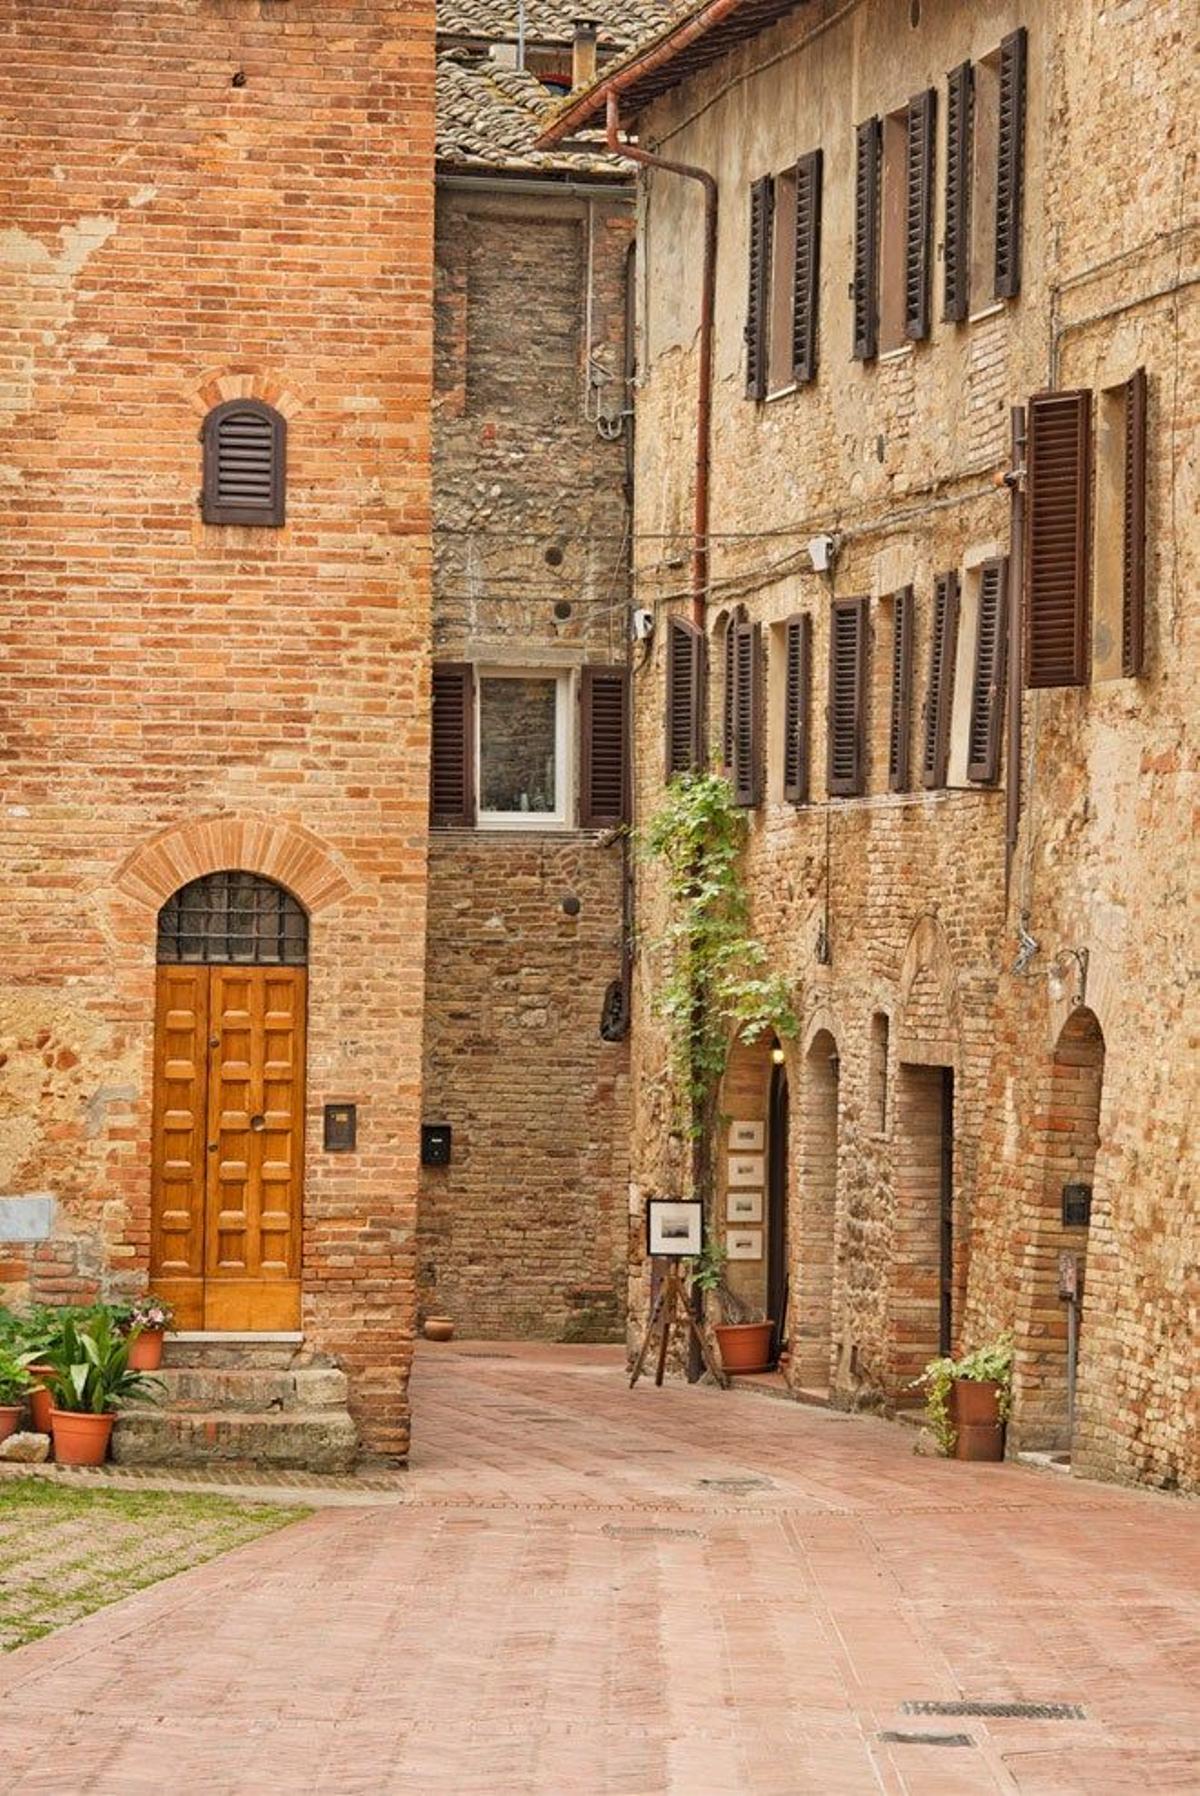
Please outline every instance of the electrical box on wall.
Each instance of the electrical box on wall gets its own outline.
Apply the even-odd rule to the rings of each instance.
[[[451,1159],[452,1132],[451,1125],[442,1123],[437,1124],[427,1123],[421,1125],[421,1163],[425,1166],[447,1166]]]
[[[1084,1183],[1065,1183],[1062,1189],[1062,1226],[1067,1227],[1089,1227],[1092,1199],[1092,1186]]]
[[[349,1152],[355,1150],[357,1134],[357,1109],[354,1103],[327,1103],[324,1108],[324,1128],[323,1143],[325,1152]]]

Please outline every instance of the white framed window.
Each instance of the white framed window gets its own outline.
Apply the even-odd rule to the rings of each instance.
[[[480,827],[531,828],[565,827],[570,823],[571,767],[570,755],[571,671],[504,667],[480,667],[476,683],[476,762],[477,820]]]

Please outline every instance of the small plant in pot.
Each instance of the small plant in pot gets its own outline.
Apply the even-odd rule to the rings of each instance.
[[[155,1401],[161,1382],[129,1367],[130,1341],[106,1312],[100,1311],[81,1324],[70,1318],[64,1326],[60,1340],[48,1355],[54,1370],[52,1385],[54,1403],[50,1416],[56,1461],[70,1465],[97,1465],[104,1462],[118,1408],[137,1398]]]
[[[0,1346],[0,1441],[18,1430],[25,1398],[33,1382],[21,1356],[4,1346]]]
[[[914,1386],[925,1392],[926,1418],[942,1455],[967,1460],[1002,1461],[1004,1454],[1004,1427],[1010,1412],[1013,1352],[1011,1335],[1005,1334],[957,1358],[945,1357],[930,1360]]]
[[[726,1251],[719,1242],[709,1240],[693,1266],[692,1284],[713,1299],[723,1319],[713,1326],[724,1370],[731,1375],[763,1372],[770,1369],[773,1321],[765,1319],[732,1291],[725,1278]]]
[[[162,1362],[165,1332],[173,1325],[174,1313],[171,1305],[161,1298],[149,1295],[127,1307],[118,1317],[118,1327],[129,1338],[130,1346],[129,1366],[132,1371],[157,1372]]]

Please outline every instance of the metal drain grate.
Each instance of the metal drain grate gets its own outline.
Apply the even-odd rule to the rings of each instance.
[[[976,1744],[970,1735],[960,1733],[908,1732],[892,1730],[886,1730],[879,1733],[878,1738],[885,1743],[941,1746],[956,1747],[972,1747]]]
[[[639,1525],[605,1524],[601,1532],[611,1537],[634,1538],[647,1538],[696,1539],[702,1537],[699,1530],[651,1525]]]
[[[1057,1720],[1086,1719],[1086,1713],[1082,1705],[1059,1702],[1009,1702],[965,1701],[906,1701],[900,1705],[903,1713],[913,1715],[935,1715],[939,1716]]]

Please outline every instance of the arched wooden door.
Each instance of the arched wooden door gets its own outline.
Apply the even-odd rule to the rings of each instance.
[[[155,1057],[151,1267],[152,1288],[174,1304],[178,1328],[238,1331],[290,1330],[299,1327],[305,1076],[307,917],[297,901],[280,887],[255,875],[230,871],[196,880],[169,899],[159,916]]]

